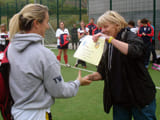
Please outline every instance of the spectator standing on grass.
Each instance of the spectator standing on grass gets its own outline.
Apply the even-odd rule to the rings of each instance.
[[[90,22],[86,27],[88,27],[89,31],[89,35],[94,35],[94,32],[97,28],[96,24],[94,22],[94,18],[92,18],[91,17]]]
[[[152,40],[152,47],[151,51],[152,55],[152,63],[156,63],[157,61],[157,55],[155,49],[155,37],[153,35]],[[155,31],[153,24],[152,26],[150,20],[148,24],[150,24],[153,31],[154,33],[154,29]]]
[[[138,36],[142,38],[143,40],[146,52],[145,53],[145,59],[144,63],[146,68],[150,67],[149,66],[150,60],[150,56],[152,48],[152,38],[154,35],[154,31],[150,24],[148,24],[148,20],[145,18],[144,17],[141,21],[141,27],[140,27],[138,32]]]
[[[1,24],[0,27],[0,51],[4,51],[4,50],[9,43],[9,32],[7,30],[6,24]]]
[[[81,21],[80,24],[80,29],[79,27],[77,31],[78,35],[78,39],[80,40],[79,43],[81,43],[83,39],[82,39],[85,35],[89,35],[89,30],[85,25],[84,21]],[[86,65],[86,62],[81,60],[77,60],[75,66],[75,68],[76,66],[77,68],[80,63],[84,68],[88,67]]]
[[[98,19],[98,26],[102,28],[102,33],[99,33],[93,36],[93,40],[96,42],[100,36],[105,37],[106,45],[107,43],[107,48],[103,55],[97,70],[95,73],[85,76],[84,79],[92,80],[93,81],[104,80],[104,90],[103,94],[104,94],[103,100],[104,104],[104,109],[106,113],[109,113],[112,106],[113,106],[113,120],[132,120],[132,115],[135,120],[156,120],[155,111],[156,113],[156,104],[155,95],[156,91],[155,86],[147,70],[144,65],[144,50],[145,50],[143,41],[135,34],[127,29],[127,23],[123,17],[114,11],[108,11],[102,15]]]
[[[64,57],[63,55],[65,63],[66,67],[70,67],[70,65],[68,63],[68,57],[67,53],[69,42],[70,36],[69,32],[67,28],[65,28],[64,22],[60,22],[60,28],[58,28],[56,32],[57,43],[58,53],[57,58],[60,62],[61,60],[61,56],[63,51]]]
[[[71,31],[71,35],[72,45],[72,49],[74,49],[74,45],[76,50],[78,46],[78,37],[76,24],[73,24],[73,27]]]
[[[138,27],[135,27],[135,22],[131,20],[131,21],[128,22],[128,26],[130,30],[131,31],[135,33],[136,35],[138,31]]]
[[[49,22],[48,7],[38,4],[28,4],[18,13],[13,16],[10,21],[9,26],[11,42],[8,49],[8,57],[10,65],[10,73],[9,77],[10,83],[10,89],[14,102],[12,109],[12,114],[15,120],[52,120],[50,111],[50,107],[55,103],[55,98],[67,98],[75,96],[77,93],[80,85],[87,85],[92,82],[81,78],[80,71],[77,80],[70,82],[64,82],[63,78],[60,71],[60,65],[53,52],[46,48],[41,44],[43,39],[45,35],[45,30],[49,29],[48,20]]]

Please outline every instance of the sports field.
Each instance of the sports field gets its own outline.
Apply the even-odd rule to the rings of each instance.
[[[98,82],[94,82],[89,86],[84,86],[80,87],[79,91],[76,97],[67,99],[56,99],[56,103],[52,106],[51,111],[53,116],[53,120],[112,120],[112,112],[111,110],[110,114],[105,114],[103,110],[103,88],[104,86],[103,81],[96,81]],[[156,99],[157,101],[157,109],[156,113],[157,117],[157,120],[160,120],[160,72],[150,69],[149,70],[154,82],[159,89],[157,89]],[[63,66],[61,67],[61,71],[65,81],[68,81],[75,80],[77,76],[78,72],[78,70],[73,68],[67,68]],[[77,59],[73,58],[74,50],[70,50],[68,52],[69,58],[69,62],[73,67],[74,65],[76,60]],[[92,65],[88,64],[87,65],[87,70],[96,71],[96,67]],[[88,74],[90,74],[90,72],[82,71],[82,75],[84,76]],[[56,49],[52,51],[55,52],[53,53],[57,54],[58,50]],[[62,63],[64,63],[63,58],[62,56]],[[1,117],[0,115],[0,120],[4,120]],[[80,68],[82,67],[80,66],[79,66]]]

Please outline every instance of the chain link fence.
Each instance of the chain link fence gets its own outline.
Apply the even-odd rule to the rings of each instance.
[[[59,22],[62,21],[65,23],[65,27],[69,29],[69,32],[72,28],[72,25],[76,23],[78,28],[79,26],[79,24],[82,19],[86,22],[86,24],[88,23],[87,6],[87,0],[12,0],[12,2],[6,2],[0,5],[0,24],[3,23],[7,24],[7,26],[8,26],[10,18],[16,13],[20,11],[26,4],[31,3],[37,3],[42,4],[48,6],[49,10],[50,17],[49,26],[50,24],[50,29],[46,31],[46,36],[45,41],[44,39],[45,44],[52,44],[56,43],[55,31],[59,26]]]
[[[138,19],[146,18],[150,20],[151,22],[155,27],[155,38],[156,48],[160,50],[160,47],[158,39],[158,33],[160,30],[160,7],[159,9],[160,4],[160,0],[9,0],[13,2],[10,2],[0,3],[0,23],[5,23],[8,25],[10,19],[15,13],[19,12],[22,7],[29,3],[39,3],[48,6],[49,10],[50,18],[50,28],[52,28],[48,30],[46,34],[45,43],[48,44],[56,43],[55,32],[58,26],[59,26],[59,22],[62,21],[65,23],[65,27],[71,30],[73,24],[77,24],[77,27],[79,27],[79,23],[82,19],[87,25],[88,21],[88,15],[90,19],[92,17],[96,19],[107,10],[114,10],[122,14],[126,20],[127,21],[132,20],[136,23]]]
[[[108,10],[113,10],[118,12],[125,18],[127,22],[131,20],[133,20],[135,23],[136,25],[137,21],[137,20],[141,19],[146,18],[151,21],[151,24],[154,25],[155,29],[155,41],[156,49],[160,49],[160,44],[158,40],[158,33],[160,30],[160,0],[97,0],[88,0],[89,4],[89,16],[90,18],[93,17],[96,19],[98,19],[98,17]]]

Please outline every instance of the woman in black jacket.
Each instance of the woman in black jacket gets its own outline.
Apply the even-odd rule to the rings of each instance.
[[[93,36],[93,40],[96,42],[100,36],[104,36],[106,41],[107,47],[106,51],[104,53],[100,63],[96,72],[92,74],[85,77],[87,79],[94,81],[100,80],[104,80],[105,85],[104,86],[104,109],[106,113],[109,113],[111,107],[113,104],[113,120],[131,120],[133,115],[134,120],[156,120],[155,111],[156,110],[155,95],[156,91],[155,86],[144,64],[144,55],[145,49],[142,40],[133,33],[126,28],[127,24],[123,17],[118,14],[117,12],[113,11],[108,11],[101,16],[100,16],[97,22],[98,26],[102,28],[102,33],[99,33]]]

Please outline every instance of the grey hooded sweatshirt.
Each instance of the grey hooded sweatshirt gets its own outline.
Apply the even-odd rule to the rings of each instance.
[[[10,88],[11,94],[14,100],[14,107],[18,109],[28,110],[33,109],[43,109],[50,108],[53,103],[54,105],[55,98],[66,98],[74,96],[77,94],[80,84],[80,80],[76,80],[72,82],[64,82],[60,69],[60,65],[56,58],[56,57],[53,52],[41,45],[43,39],[40,35],[32,33],[30,34],[16,34],[12,40],[10,46],[9,44],[8,53],[8,58],[11,66],[9,80],[10,78]]]

